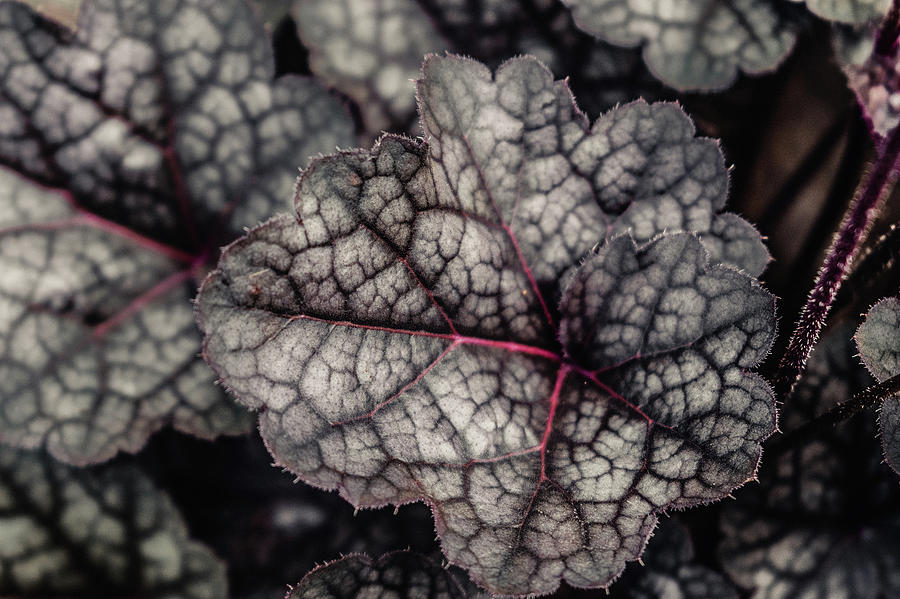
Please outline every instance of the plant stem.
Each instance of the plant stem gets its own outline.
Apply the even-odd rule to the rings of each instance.
[[[900,373],[877,384],[873,385],[858,393],[849,399],[836,405],[830,410],[790,431],[770,445],[768,449],[780,451],[815,437],[819,432],[850,418],[869,408],[874,407],[893,395],[900,392]]]
[[[843,218],[796,325],[775,377],[774,386],[776,397],[783,401],[787,401],[806,364],[808,358],[817,341],[836,295],[882,204],[893,187],[898,175],[895,165],[900,155],[900,127],[892,130],[878,150],[876,161]]]
[[[865,291],[878,297],[884,296],[884,292],[879,292],[879,288],[890,283],[890,276],[894,276],[894,280],[898,280],[895,273],[889,273],[895,266],[900,255],[900,223],[893,223],[887,232],[883,234],[856,260],[846,279],[847,284],[842,287],[834,303],[833,310],[841,309],[854,301],[854,297]],[[879,285],[882,276],[886,279]],[[874,286],[874,290],[869,289]]]
[[[859,110],[856,105],[836,174],[832,178],[823,204],[812,224],[793,263],[800,266],[794,270],[797,280],[807,280],[816,276],[816,267],[827,247],[831,233],[840,225],[842,216],[851,204],[857,182],[865,169],[865,158],[870,146],[870,137]],[[784,294],[783,305],[786,314],[797,314],[802,308],[806,299],[803,288],[795,285],[792,291]]]

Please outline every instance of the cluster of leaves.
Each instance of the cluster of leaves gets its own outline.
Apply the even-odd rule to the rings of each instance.
[[[899,172],[900,72],[897,68],[900,3],[887,0],[521,0],[40,0],[0,0],[0,595],[15,597],[386,597],[573,596],[603,587],[620,597],[889,597],[900,595],[900,488],[885,462],[900,473],[900,299],[882,296],[896,272],[897,229],[891,229],[855,262]],[[795,328],[782,307],[784,339],[776,335],[776,297],[764,285],[772,258],[759,230],[726,207],[732,182],[725,152],[765,133],[765,118],[731,118],[722,106],[773,81],[742,76],[769,73],[820,33],[833,38],[836,55],[873,141],[875,163],[850,205]],[[722,144],[701,134],[679,103],[697,103],[702,131],[740,131]],[[807,361],[834,304],[836,324]],[[269,459],[313,488],[269,468]],[[837,293],[848,275],[854,295]],[[397,506],[359,516],[354,509]]]

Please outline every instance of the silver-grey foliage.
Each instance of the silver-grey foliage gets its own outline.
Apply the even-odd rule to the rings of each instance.
[[[870,372],[880,381],[900,375],[900,298],[890,297],[877,302],[869,311],[866,318],[857,331],[855,337],[861,358]],[[881,434],[885,456],[888,462],[894,470],[900,473],[900,396],[895,395],[888,398],[882,403],[880,417]]]
[[[350,119],[324,88],[302,77],[274,79],[270,45],[247,5],[238,0],[191,0],[144,3],[121,0],[94,0],[83,4],[77,33],[65,31],[16,2],[0,2],[0,268],[0,441],[21,446],[45,445],[56,458],[79,464],[104,460],[121,450],[138,451],[150,434],[167,423],[204,437],[247,430],[248,420],[213,384],[213,375],[198,357],[200,338],[194,326],[190,301],[205,263],[217,245],[285,205],[298,170],[308,156],[352,141]]]
[[[811,12],[827,20],[852,24],[862,24],[883,17],[890,5],[892,0],[805,0],[806,4]],[[803,2],[804,0],[792,0],[796,2]]]
[[[788,20],[768,0],[672,0],[664,2],[641,0],[563,0],[572,10],[577,24],[583,29],[611,43],[629,47],[642,45],[645,61],[652,72],[665,83],[680,90],[716,90],[729,86],[741,71],[752,74],[773,71],[792,49],[796,37],[795,26]]]
[[[183,521],[170,499],[134,467],[119,466],[98,472],[65,466],[40,453],[0,448],[0,595],[7,597],[36,598],[56,597],[79,598],[116,597],[140,597],[148,599],[223,599],[227,596],[224,564],[217,559],[208,548],[190,539]]]
[[[896,480],[886,474],[871,414],[867,412],[808,438],[791,439],[793,430],[868,386],[873,381],[853,358],[850,327],[839,327],[823,337],[808,362],[807,370],[782,412],[779,425],[786,435],[781,446],[776,439],[759,474],[760,484],[746,487],[736,494],[737,501],[727,504],[722,511],[719,556],[730,578],[750,592],[751,599],[815,599],[823,597],[878,599],[900,595],[900,522],[896,510],[900,495]]]
[[[361,554],[352,554],[316,568],[307,574],[287,595],[285,599],[359,599],[363,598],[420,599],[487,599],[487,595],[479,594],[457,578],[455,574],[429,558],[409,551],[396,551],[373,559]]]
[[[774,335],[774,299],[748,275],[717,261],[730,258],[758,273],[768,260],[756,231],[735,216],[720,215],[728,180],[717,144],[694,137],[690,121],[675,105],[636,103],[613,111],[589,128],[563,82],[557,82],[537,60],[527,57],[507,62],[495,75],[476,62],[451,56],[427,59],[418,87],[425,142],[387,135],[371,150],[345,152],[313,161],[297,185],[297,217],[275,217],[229,247],[198,295],[199,322],[206,335],[205,356],[242,404],[261,410],[260,432],[277,461],[311,484],[336,490],[358,507],[423,500],[431,505],[445,555],[492,592],[517,595],[552,592],[563,580],[582,587],[606,586],[641,550],[659,511],[713,501],[753,477],[762,442],[774,429],[774,402],[768,385],[750,370],[765,356]],[[707,247],[692,233],[659,233],[697,226]]]
[[[296,0],[293,13],[301,39],[310,49],[310,68],[319,78],[350,96],[359,106],[367,130],[374,135],[396,122],[407,122],[414,113],[414,82],[424,55],[449,48],[425,12],[412,0]]]

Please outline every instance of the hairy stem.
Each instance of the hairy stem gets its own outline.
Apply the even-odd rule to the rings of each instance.
[[[803,371],[809,356],[818,339],[837,293],[881,206],[894,185],[898,174],[895,166],[900,154],[900,126],[891,131],[888,137],[879,149],[875,163],[845,214],[829,249],[779,365],[774,382],[775,396],[786,402]]]
[[[836,405],[831,409],[791,431],[770,445],[768,449],[780,451],[815,437],[820,432],[854,416],[867,409],[875,407],[888,398],[895,394],[900,393],[900,373],[877,384],[873,385],[858,393],[849,399]]]
[[[886,285],[890,285],[891,277],[896,277],[896,273],[889,273],[895,266],[900,255],[900,223],[893,223],[887,232],[883,234],[856,260],[846,279],[846,283],[838,294],[833,309],[838,310],[855,301],[855,297],[865,292],[868,297],[876,296],[880,297],[885,294],[879,290]]]

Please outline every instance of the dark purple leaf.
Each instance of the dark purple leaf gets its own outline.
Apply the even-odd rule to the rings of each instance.
[[[184,522],[169,498],[134,467],[118,466],[96,471],[65,466],[39,453],[0,448],[0,595],[7,597],[51,599],[56,598],[138,597],[150,599],[224,599],[227,595],[224,565],[204,546],[190,539]]]
[[[567,89],[533,58],[515,59],[494,75],[476,62],[453,57],[428,59],[419,91],[426,143],[386,135],[371,151],[357,150],[316,160],[303,172],[296,199],[300,218],[275,217],[229,247],[197,298],[206,357],[241,403],[262,410],[259,430],[277,461],[313,485],[336,490],[358,507],[423,500],[431,505],[445,555],[494,593],[550,593],[563,580],[582,587],[603,587],[639,555],[660,511],[719,499],[754,476],[761,441],[774,429],[774,402],[768,384],[748,371],[767,353],[774,333],[774,300],[752,278],[732,267],[709,264],[707,251],[693,234],[655,235],[664,227],[720,222],[709,209],[722,206],[726,178],[715,142],[694,139],[689,119],[674,105],[629,104],[599,120],[590,133]],[[591,246],[630,226],[645,245],[619,234],[584,259]],[[723,238],[709,235],[712,249],[730,246]],[[692,198],[684,221],[678,198]]]
[[[318,567],[309,573],[288,594],[285,599],[361,599],[366,597],[379,598],[412,599],[424,598],[435,599],[467,599],[482,595],[473,593],[447,569],[427,557],[407,551],[396,551],[382,556],[374,560],[365,555],[353,554]]]
[[[272,56],[266,36],[247,6],[238,0],[135,3],[122,0],[97,0],[83,4],[77,33],[67,32],[14,1],[0,3],[0,260],[0,441],[21,446],[46,446],[55,457],[76,464],[105,460],[120,450],[137,451],[152,432],[167,423],[204,437],[247,430],[247,418],[212,385],[213,375],[198,357],[200,338],[193,323],[190,298],[216,247],[286,204],[299,166],[311,155],[351,141],[349,119],[324,89],[299,76],[273,80]]]

